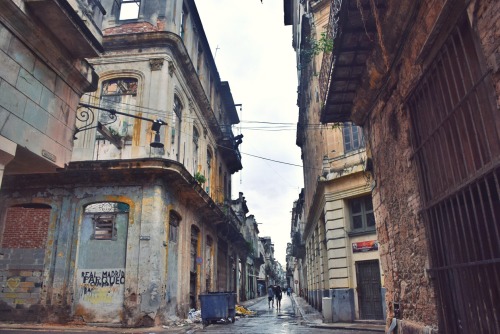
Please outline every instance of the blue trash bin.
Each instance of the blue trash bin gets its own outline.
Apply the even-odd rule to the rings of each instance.
[[[214,293],[203,294],[199,295],[201,306],[201,315],[203,326],[205,326],[212,322],[223,320],[234,323],[235,321],[236,309],[235,311],[236,299],[236,293],[228,292],[212,292]]]

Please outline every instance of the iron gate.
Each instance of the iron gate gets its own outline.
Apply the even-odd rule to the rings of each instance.
[[[464,17],[451,33],[408,101],[412,125],[412,142],[419,175],[420,192],[424,203],[423,214],[430,246],[432,265],[429,274],[434,278],[439,304],[438,310],[440,331],[447,333],[499,333],[500,295],[500,202],[499,198],[500,190],[500,116],[491,100],[494,96],[489,74],[482,69],[468,22]]]

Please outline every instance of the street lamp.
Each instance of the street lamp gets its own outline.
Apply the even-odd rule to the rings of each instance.
[[[117,119],[116,114],[147,121],[153,122],[151,130],[155,132],[154,141],[150,143],[150,146],[154,148],[163,148],[164,144],[161,141],[159,132],[162,125],[167,125],[169,124],[160,119],[153,120],[153,119],[143,117],[120,112],[113,109],[104,108],[83,103],[79,103],[79,107],[87,108],[75,116],[80,122],[86,122],[87,124],[79,128],[75,127],[74,139],[77,139],[76,135],[80,132],[95,128],[107,139],[114,143],[115,141],[112,137],[109,130],[104,126],[115,122]],[[111,122],[103,124],[99,121],[97,122],[97,126],[91,126],[94,122],[95,117],[93,109],[102,110],[108,112],[111,116]]]

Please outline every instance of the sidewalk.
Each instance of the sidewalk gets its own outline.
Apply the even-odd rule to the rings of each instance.
[[[295,302],[300,313],[300,314],[309,327],[315,328],[336,329],[352,330],[385,333],[385,325],[381,322],[374,322],[356,321],[352,323],[323,323],[323,317],[321,313],[315,309],[303,298],[298,296],[294,293],[292,293],[292,298]]]
[[[89,325],[67,324],[63,325],[55,324],[19,323],[14,323],[0,322],[0,333],[8,333],[15,330],[15,333],[19,334],[24,332],[24,330],[28,333],[35,331],[55,333],[69,333],[73,334],[88,333],[109,334],[113,333],[134,334],[163,334],[188,333],[193,331],[202,328],[201,323],[190,323],[185,319],[178,319],[180,320],[176,323],[166,326],[132,328],[116,327],[94,326]],[[240,303],[243,307],[247,308],[257,303],[266,298],[265,295],[264,297],[260,297]]]

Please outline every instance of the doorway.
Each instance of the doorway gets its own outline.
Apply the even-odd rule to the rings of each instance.
[[[359,313],[359,318],[365,320],[371,319],[376,320],[383,319],[382,299],[380,277],[380,269],[378,260],[372,260],[368,261],[362,261],[356,262],[357,289]]]
[[[125,287],[125,269],[129,205],[122,203],[103,202],[88,205],[85,210],[80,232],[77,261],[76,280],[77,297],[76,302],[75,315],[81,317],[84,322],[107,323],[121,323],[123,319],[123,307]]]

